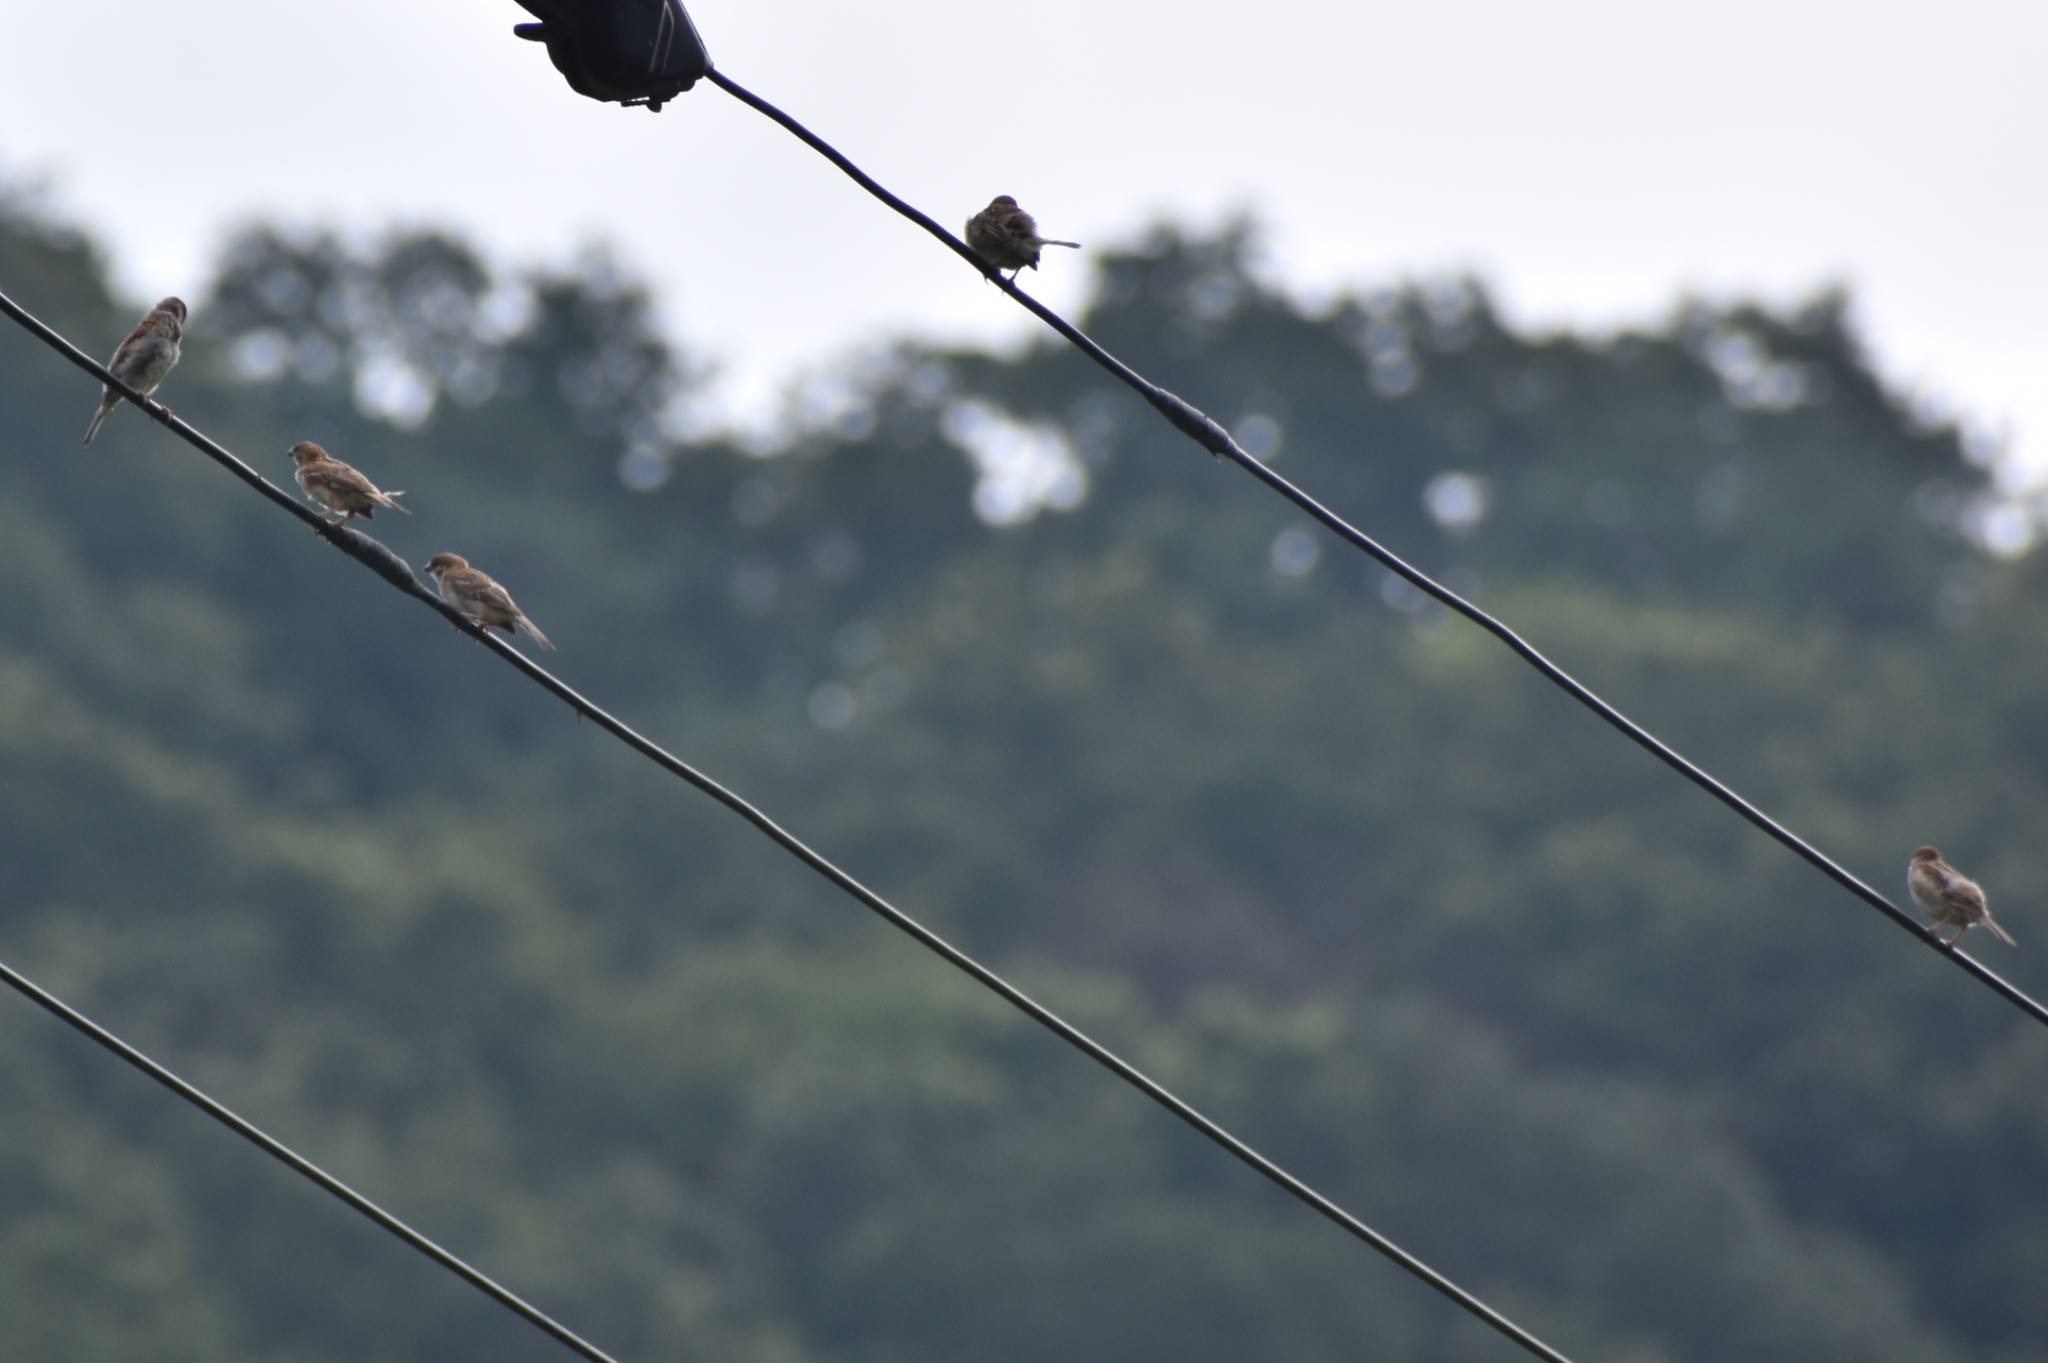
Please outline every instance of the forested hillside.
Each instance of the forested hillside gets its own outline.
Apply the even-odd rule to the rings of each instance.
[[[560,647],[547,663],[1390,1235],[1585,1363],[2022,1363],[2048,1352],[2048,1241],[2033,1192],[2048,1175],[2048,1034],[1632,747],[1508,655],[1193,446],[1063,345],[1004,359],[905,343],[853,358],[792,396],[789,446],[769,455],[700,436],[708,357],[673,351],[631,275],[598,252],[562,274],[494,274],[463,241],[422,233],[365,243],[255,227],[224,248],[214,279],[161,282],[193,304],[183,360],[160,396],[286,486],[292,441],[319,440],[414,509],[368,527],[414,564],[453,549],[499,577]],[[96,387],[15,327],[0,334],[0,955],[619,1356],[734,1363],[1484,1362],[1519,1354],[846,900],[727,811],[646,765],[125,406],[80,450]],[[1475,280],[1422,280],[1309,312],[1257,283],[1250,227],[1093,254],[1099,284],[1081,325],[1388,545],[1501,615],[1606,696],[1889,893],[1922,841],[1984,881],[2021,950],[1965,942],[2030,991],[2047,990],[2043,558],[1988,553],[1989,473],[1873,375],[1842,295],[1785,313],[1678,303],[1657,331],[1602,339],[1514,334]],[[343,1363],[567,1357],[553,1344],[11,995],[0,997],[0,1353],[70,1363]],[[18,201],[0,212],[0,288],[99,355],[136,320],[90,242]]]

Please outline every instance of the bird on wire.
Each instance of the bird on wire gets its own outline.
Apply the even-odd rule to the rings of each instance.
[[[1053,245],[1079,249],[1077,242],[1044,238],[1038,235],[1036,220],[1009,195],[999,195],[966,222],[965,239],[970,248],[999,270],[1010,269],[1012,282],[1024,267],[1038,269],[1042,246]]]
[[[330,456],[322,446],[310,441],[299,441],[287,452],[296,464],[294,478],[308,499],[328,511],[342,514],[340,524],[345,525],[357,515],[370,521],[379,507],[409,515],[409,509],[393,500],[403,494],[403,490],[381,491],[366,476],[350,465]]]
[[[1970,927],[1981,925],[2007,946],[2016,946],[2016,942],[1991,916],[1984,891],[1977,883],[1964,876],[1942,858],[1938,850],[1930,846],[1922,846],[1914,852],[1909,863],[1907,877],[1910,893],[1919,906],[1941,924],[1954,924],[1957,930],[1953,936],[1944,939],[1944,945],[1953,947]]]
[[[145,396],[153,393],[180,358],[182,331],[187,315],[186,303],[174,296],[162,299],[121,341],[107,367],[118,378]],[[112,385],[104,385],[102,399],[82,442],[88,447],[104,421],[124,395]]]
[[[486,573],[472,567],[462,556],[451,553],[438,553],[426,563],[425,571],[434,578],[441,598],[459,612],[486,627],[495,626],[512,635],[523,629],[541,648],[552,650],[555,646],[517,605],[506,590]]]

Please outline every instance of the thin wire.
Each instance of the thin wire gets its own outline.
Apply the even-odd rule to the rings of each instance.
[[[615,1363],[614,1359],[537,1308],[197,1088],[0,961],[0,980],[135,1068],[206,1113],[238,1135],[462,1278],[594,1363]]]
[[[1217,457],[1233,461],[1347,542],[1431,597],[1486,630],[1553,683],[1620,732],[1937,952],[1953,961],[2033,1019],[2048,1026],[2048,1008],[1893,904],[1890,900],[1630,718],[1549,659],[1501,621],[1416,568],[1243,449],[1225,427],[1173,393],[1144,378],[1059,315],[1028,294],[935,221],[877,183],[841,153],[789,115],[713,70],[708,79],[788,130],[894,210],[924,228],[1097,363],[1144,398],[1172,424]]]
[[[0,292],[0,309],[102,383],[110,382],[158,422],[301,519],[314,523],[324,537],[399,589],[430,606],[577,712],[654,763],[727,806],[827,881],[961,971],[969,975],[1273,1183],[1532,1354],[1555,1363],[1571,1362],[1561,1353],[1262,1154],[1117,1054],[873,891],[737,794],[615,718],[514,648],[485,632],[422,587],[405,561],[378,542],[350,528],[333,526],[267,481],[250,466],[156,402],[119,382],[100,364]]]

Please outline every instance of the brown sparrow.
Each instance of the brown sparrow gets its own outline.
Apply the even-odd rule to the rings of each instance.
[[[152,394],[180,358],[182,328],[188,312],[185,303],[177,297],[164,298],[119,344],[107,368],[125,383],[145,395]],[[123,397],[113,386],[103,386],[103,397],[82,442],[88,447],[105,419]]]
[[[358,515],[367,520],[374,519],[374,510],[379,507],[410,515],[409,510],[392,499],[404,495],[402,490],[382,491],[349,464],[332,458],[319,444],[301,440],[287,452],[296,464],[295,479],[307,498],[327,510],[342,513],[342,526]]]
[[[1079,249],[1080,243],[1042,238],[1038,235],[1034,217],[1020,208],[1012,196],[1002,195],[992,200],[988,206],[968,220],[965,230],[966,244],[999,270],[1011,268],[1013,281],[1023,267],[1038,268],[1042,245],[1056,245]]]
[[[1940,923],[1958,925],[1955,935],[1944,940],[1944,945],[1953,946],[1969,928],[1981,924],[2006,945],[2017,946],[2013,938],[1991,918],[1982,888],[1943,860],[1935,847],[1922,846],[1914,852],[1908,866],[1907,881],[1912,896],[1922,909]]]
[[[434,578],[441,598],[462,614],[487,627],[496,626],[511,635],[522,629],[542,648],[551,650],[555,647],[520,609],[502,586],[482,571],[472,568],[463,557],[451,553],[439,553],[425,564],[425,571]]]

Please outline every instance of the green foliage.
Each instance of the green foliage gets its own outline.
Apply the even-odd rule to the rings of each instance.
[[[1186,443],[1060,347],[1010,361],[913,345],[868,358],[796,402],[790,446],[771,458],[686,433],[704,371],[657,336],[649,296],[599,252],[558,273],[503,274],[434,232],[363,243],[254,226],[227,246],[164,397],[276,481],[304,437],[408,492],[416,517],[372,526],[413,563],[453,548],[502,577],[561,646],[561,672],[1431,1262],[1583,1359],[2022,1360],[2048,1339],[2044,1249],[2023,1190],[2048,1173],[2039,1032],[1557,694],[1507,655]],[[620,1356],[810,1363],[957,1358],[1504,1360],[1513,1349],[865,914],[725,811],[650,770],[126,410],[81,454],[92,387],[15,328],[0,329],[0,477],[0,954]],[[1992,493],[1952,431],[1919,424],[1869,371],[1842,295],[1788,313],[1684,305],[1663,329],[1602,340],[1513,334],[1473,280],[1426,281],[1308,311],[1256,282],[1249,226],[1104,256],[1089,332],[1228,424],[1397,551],[1492,607],[1589,683],[1888,890],[1913,844],[1932,839],[1992,886],[2027,951],[2000,963],[2036,991],[2026,888],[2043,884],[2040,557],[1990,558],[1962,529]],[[0,1029],[0,1333],[21,1356],[74,1361],[558,1358],[559,1349],[18,1001]],[[89,245],[18,204],[0,205],[0,286],[96,352],[130,324]]]

